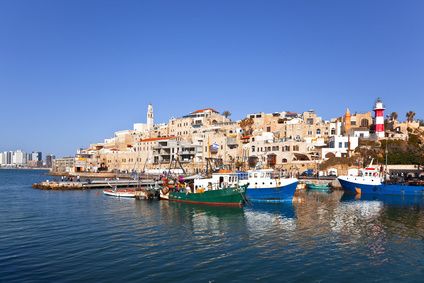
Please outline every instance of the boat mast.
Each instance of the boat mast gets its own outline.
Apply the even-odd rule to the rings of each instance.
[[[388,145],[388,139],[386,139],[385,142],[385,164],[384,179],[385,183],[386,181],[386,180],[388,169],[387,170],[388,164],[388,148],[387,143]]]

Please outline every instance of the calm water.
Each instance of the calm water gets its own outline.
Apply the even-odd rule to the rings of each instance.
[[[271,282],[345,282],[368,281],[391,282],[424,282],[424,201],[415,199],[356,200],[342,198],[342,193],[336,192],[329,195],[317,193],[305,195],[304,203],[293,205],[258,205],[242,209],[205,207],[154,201],[150,202],[104,197],[100,190],[68,192],[41,191],[32,189],[30,184],[46,179],[44,172],[0,170],[0,282],[54,282],[82,281],[87,282],[246,282],[254,281]]]

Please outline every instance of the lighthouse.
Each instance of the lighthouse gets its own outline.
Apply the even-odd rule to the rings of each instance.
[[[385,109],[383,104],[380,98],[379,97],[375,103],[375,106],[373,110],[375,114],[375,134],[379,139],[385,137],[384,120],[384,111]]]

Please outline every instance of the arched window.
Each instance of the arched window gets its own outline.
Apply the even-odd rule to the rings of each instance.
[[[361,122],[361,127],[369,127],[369,123],[368,119],[362,119]]]

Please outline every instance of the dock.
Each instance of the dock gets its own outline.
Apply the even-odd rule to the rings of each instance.
[[[77,182],[70,182],[64,181],[66,182],[46,181],[42,182],[33,184],[32,187],[37,189],[48,190],[74,190],[97,189],[114,188],[135,187],[139,186],[143,187],[154,186],[156,181],[152,180],[142,180],[138,181],[134,180],[113,180],[109,181],[101,180],[94,180],[90,182],[83,182],[85,181]],[[162,184],[159,181],[158,184]]]

